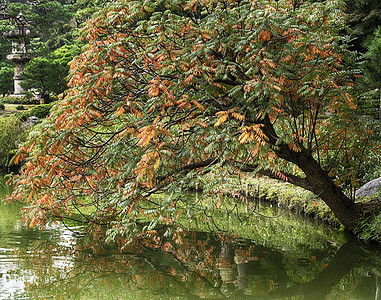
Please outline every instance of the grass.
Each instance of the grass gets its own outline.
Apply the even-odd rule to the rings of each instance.
[[[312,193],[308,191],[290,184],[262,177],[257,177],[245,176],[237,182],[237,180],[225,181],[223,187],[231,193],[231,199],[234,199],[234,195],[244,195],[239,197],[243,200],[247,197],[247,202],[254,202],[259,200],[264,202],[268,202],[301,215],[306,215],[325,222],[333,226],[332,229],[344,229],[329,207],[318,197]],[[369,209],[365,211],[363,219],[360,220],[356,231],[359,238],[365,240],[381,241],[381,215],[376,208],[380,206],[380,195],[375,195],[371,197],[360,197],[356,199],[356,202]],[[216,204],[217,195],[207,196],[204,204],[208,205],[207,201]],[[232,207],[227,207],[228,212]]]
[[[336,226],[339,226],[339,222],[333,215],[330,209],[322,200],[312,193],[308,191],[290,184],[262,177],[248,180],[256,187],[258,196],[266,199],[271,202],[276,202],[281,206],[297,212],[301,214],[305,214],[324,221]]]
[[[256,189],[256,191],[250,191],[255,195],[271,202],[275,202],[279,205],[300,214],[308,215],[320,220],[327,222],[337,228],[343,227],[334,215],[331,210],[320,198],[308,191],[290,184],[262,177],[262,178],[247,179]],[[356,198],[356,202],[368,209],[365,209],[364,216],[359,222],[356,231],[359,238],[365,240],[381,241],[381,214],[376,208],[380,206],[381,200],[380,193],[369,197],[360,197]]]
[[[5,108],[5,111],[17,111],[16,108],[16,107],[20,105],[21,104],[4,104]],[[36,104],[22,104],[25,109],[28,110],[29,110],[36,106]]]

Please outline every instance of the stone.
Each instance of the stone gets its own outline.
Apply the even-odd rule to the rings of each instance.
[[[30,32],[28,28],[23,27],[21,28],[16,28],[9,32],[2,34],[7,38],[12,40],[12,54],[7,55],[7,59],[13,63],[14,67],[14,78],[13,76],[14,84],[14,94],[11,96],[18,97],[23,96],[25,89],[21,85],[23,79],[21,75],[24,69],[25,65],[29,62],[31,58],[28,52],[27,44],[28,44],[26,37]]]
[[[359,189],[356,192],[356,197],[363,196],[371,196],[376,193],[378,189],[381,185],[381,177],[378,178],[373,180],[369,182],[364,185]]]

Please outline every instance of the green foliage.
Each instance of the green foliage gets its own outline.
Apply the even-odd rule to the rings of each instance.
[[[69,68],[68,64],[74,57],[80,53],[80,47],[75,44],[71,45],[65,45],[56,50],[46,57],[37,57],[31,60],[27,65],[22,75],[24,79],[22,86],[27,89],[36,90],[43,96],[49,94],[49,93],[58,94],[62,93],[67,87],[66,77],[68,76]]]
[[[90,19],[92,15],[105,5],[106,2],[110,2],[110,0],[76,0],[74,4],[75,11],[74,15],[74,19],[79,27],[81,25],[87,20]]]
[[[22,142],[26,139],[27,133],[25,127],[21,126],[21,120],[15,116],[0,116],[0,166],[7,167],[13,155],[12,151],[18,148]]]
[[[3,103],[0,103],[0,110],[5,110],[5,107]]]
[[[12,66],[8,64],[4,63],[0,63],[0,95],[4,94],[8,94],[12,91],[13,87],[13,78],[14,70]]]
[[[367,89],[379,89],[379,95],[381,88],[381,67],[380,69],[381,63],[381,26],[376,29],[374,33],[368,37],[366,42],[364,44],[367,50],[364,56],[365,60],[362,66],[363,67],[364,75],[362,78],[362,82]]]
[[[381,213],[377,213],[379,214],[374,214],[368,215],[360,220],[358,224],[357,229],[360,238],[367,240],[372,240],[376,241],[381,242]]]
[[[73,60],[75,56],[79,55],[81,53],[81,49],[79,45],[77,44],[72,44],[68,45],[65,45],[55,50],[50,56],[54,62],[59,64],[62,69],[63,73],[68,74],[69,68],[69,63]]]
[[[64,78],[67,74],[67,70],[61,65],[56,61],[46,58],[37,57],[31,60],[27,65],[22,75],[24,79],[21,85],[27,89],[35,89],[44,96],[50,92],[55,93],[62,93],[66,88],[66,82]]]
[[[23,105],[36,104],[40,102],[34,97],[26,97],[28,96],[18,97],[6,96],[1,98],[1,102],[5,104],[25,104]]]
[[[50,104],[46,104],[38,105],[32,108],[29,113],[31,117],[32,116],[35,116],[41,119],[46,117],[48,116],[53,105],[51,102]]]
[[[52,102],[48,104],[42,104],[34,106],[32,109],[17,113],[17,115],[23,122],[27,121],[30,117],[34,116],[39,118],[40,119],[46,118],[49,114],[52,107],[54,103]]]
[[[358,94],[359,102],[358,117],[363,122],[368,122],[371,126],[375,134],[371,136],[369,142],[378,143],[381,141],[381,71],[381,25],[374,32],[373,34],[369,35],[363,45],[366,51],[362,57],[361,70],[362,68],[362,76],[358,79],[356,89]],[[381,171],[380,167],[381,161],[381,157],[379,154],[375,153],[366,152],[367,160],[359,171],[359,175],[363,180],[362,184],[381,176]]]
[[[16,110],[26,110],[24,106],[22,105],[18,105],[17,107],[16,105]]]
[[[68,3],[58,1],[42,0],[38,1],[38,5],[29,4],[28,1],[20,1],[12,0],[7,2],[6,11],[8,16],[15,17],[21,12],[25,18],[25,23],[33,24],[29,27],[31,31],[28,38],[31,40],[30,49],[34,52],[40,52],[45,51],[44,47],[41,49],[41,41],[47,48],[45,49],[54,49],[63,45],[70,38],[66,35],[70,33],[71,27],[67,25],[71,18],[70,5],[67,5]]]
[[[374,32],[378,26],[381,26],[381,2],[378,0],[345,0],[348,15],[347,20],[348,25],[352,30],[351,35],[354,49],[363,53],[366,51],[366,47],[364,47],[364,43]]]

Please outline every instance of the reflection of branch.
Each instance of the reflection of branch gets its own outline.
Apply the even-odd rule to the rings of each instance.
[[[175,276],[170,275],[161,268],[156,265],[148,258],[144,258],[144,261],[154,270],[156,270],[161,273],[169,276],[173,277]],[[176,282],[190,295],[192,295],[192,297],[196,297],[199,298],[198,296],[193,294],[191,289],[190,289],[185,285],[183,281],[179,280],[176,279],[178,278],[175,278]]]
[[[342,278],[361,262],[366,255],[364,255],[366,245],[362,245],[357,239],[352,238],[343,245],[332,259],[326,268],[323,269],[317,277],[308,283],[298,284],[282,289],[277,290],[264,297],[264,299],[271,299],[275,296],[289,297],[299,295],[303,295],[308,297],[308,299],[314,299],[318,300],[323,299],[328,295],[332,288],[338,284]]]
[[[181,261],[177,256],[173,254],[175,260],[179,262],[183,269],[187,272],[192,273],[194,274],[210,288],[214,291],[219,295],[225,298],[227,297],[222,293],[220,289],[212,284],[209,280],[205,278],[206,277],[199,274],[199,273],[193,270],[192,270]]]
[[[173,247],[174,251],[166,251],[162,249],[160,249],[162,252],[167,254],[173,258],[174,260],[178,262],[181,267],[186,273],[193,274],[203,282],[212,290],[218,294],[218,295],[223,297],[226,298],[226,297],[219,288],[220,287],[216,286],[212,283],[204,276],[203,276],[185,264],[183,262],[178,256],[176,253],[180,252],[179,251],[176,243],[172,243],[174,242],[169,240],[168,241],[171,245]],[[158,268],[151,261],[150,263],[151,267],[153,267]],[[194,296],[191,292],[193,291],[191,291],[188,292]],[[145,260],[148,262],[146,258]]]

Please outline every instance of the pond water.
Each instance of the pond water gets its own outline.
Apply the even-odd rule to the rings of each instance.
[[[381,249],[377,246],[363,244],[330,227],[293,214],[285,214],[273,224],[273,220],[266,221],[258,217],[243,226],[257,233],[244,237],[232,237],[226,235],[187,231],[168,237],[155,237],[138,240],[119,251],[117,246],[106,245],[100,241],[77,235],[67,228],[55,226],[43,231],[23,227],[19,214],[19,208],[15,205],[3,205],[0,210],[0,299],[221,299],[225,298],[244,299],[381,299],[381,279],[376,275],[381,275]]]

